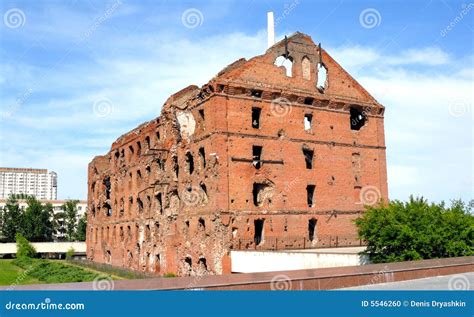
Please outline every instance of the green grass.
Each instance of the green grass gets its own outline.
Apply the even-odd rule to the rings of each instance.
[[[103,274],[75,266],[65,264],[58,261],[53,261],[42,259],[21,258],[19,259],[15,259],[12,263],[28,272],[28,276],[35,278],[43,283],[58,283],[79,282],[94,281],[94,279],[101,277],[111,277],[107,274]]]
[[[33,284],[40,283],[39,280],[24,273],[25,270],[13,264],[12,260],[0,260],[0,286],[11,286],[18,285]]]
[[[86,270],[91,272],[96,273],[102,276],[111,276],[113,280],[129,279],[126,277],[120,275],[114,274],[115,272],[105,270],[101,270],[96,268],[84,266],[82,266],[70,260],[62,261],[64,260],[53,260],[56,261],[61,261],[62,264]]]
[[[67,263],[80,267],[91,270],[100,272],[103,274],[108,274],[114,277],[125,279],[142,279],[146,278],[157,277],[157,276],[151,273],[138,272],[130,270],[123,268],[117,267],[102,263],[98,263],[90,261],[84,260],[67,260]]]

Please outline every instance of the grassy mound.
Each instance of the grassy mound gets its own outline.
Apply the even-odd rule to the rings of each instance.
[[[92,281],[100,276],[103,277],[103,275],[96,273],[77,267],[63,264],[59,262],[41,259],[19,258],[11,261],[17,266],[25,270],[29,276],[45,283],[57,283],[80,282]]]

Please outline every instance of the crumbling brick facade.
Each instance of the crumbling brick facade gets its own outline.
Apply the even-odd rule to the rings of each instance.
[[[174,273],[180,275],[219,274],[230,272],[230,249],[300,248],[326,246],[334,242],[349,245],[357,243],[353,220],[363,212],[365,204],[388,198],[383,118],[384,108],[307,35],[297,33],[267,49],[266,54],[247,60],[241,59],[228,66],[202,88],[190,86],[171,96],[163,106],[161,116],[143,124],[116,140],[107,155],[95,157],[89,165],[87,257],[94,261],[157,274]]]

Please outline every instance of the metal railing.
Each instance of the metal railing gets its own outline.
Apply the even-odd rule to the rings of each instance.
[[[232,242],[232,249],[237,250],[277,250],[300,249],[332,248],[341,247],[347,247],[364,246],[365,242],[354,235],[329,235],[325,236],[316,236],[311,240],[307,237],[268,237],[249,239],[236,238]]]

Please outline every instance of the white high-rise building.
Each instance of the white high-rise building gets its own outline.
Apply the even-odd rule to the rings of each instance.
[[[6,168],[0,167],[0,199],[6,199],[11,194],[23,194],[32,195],[41,200],[57,200],[57,175],[55,172],[44,169],[20,168]]]

